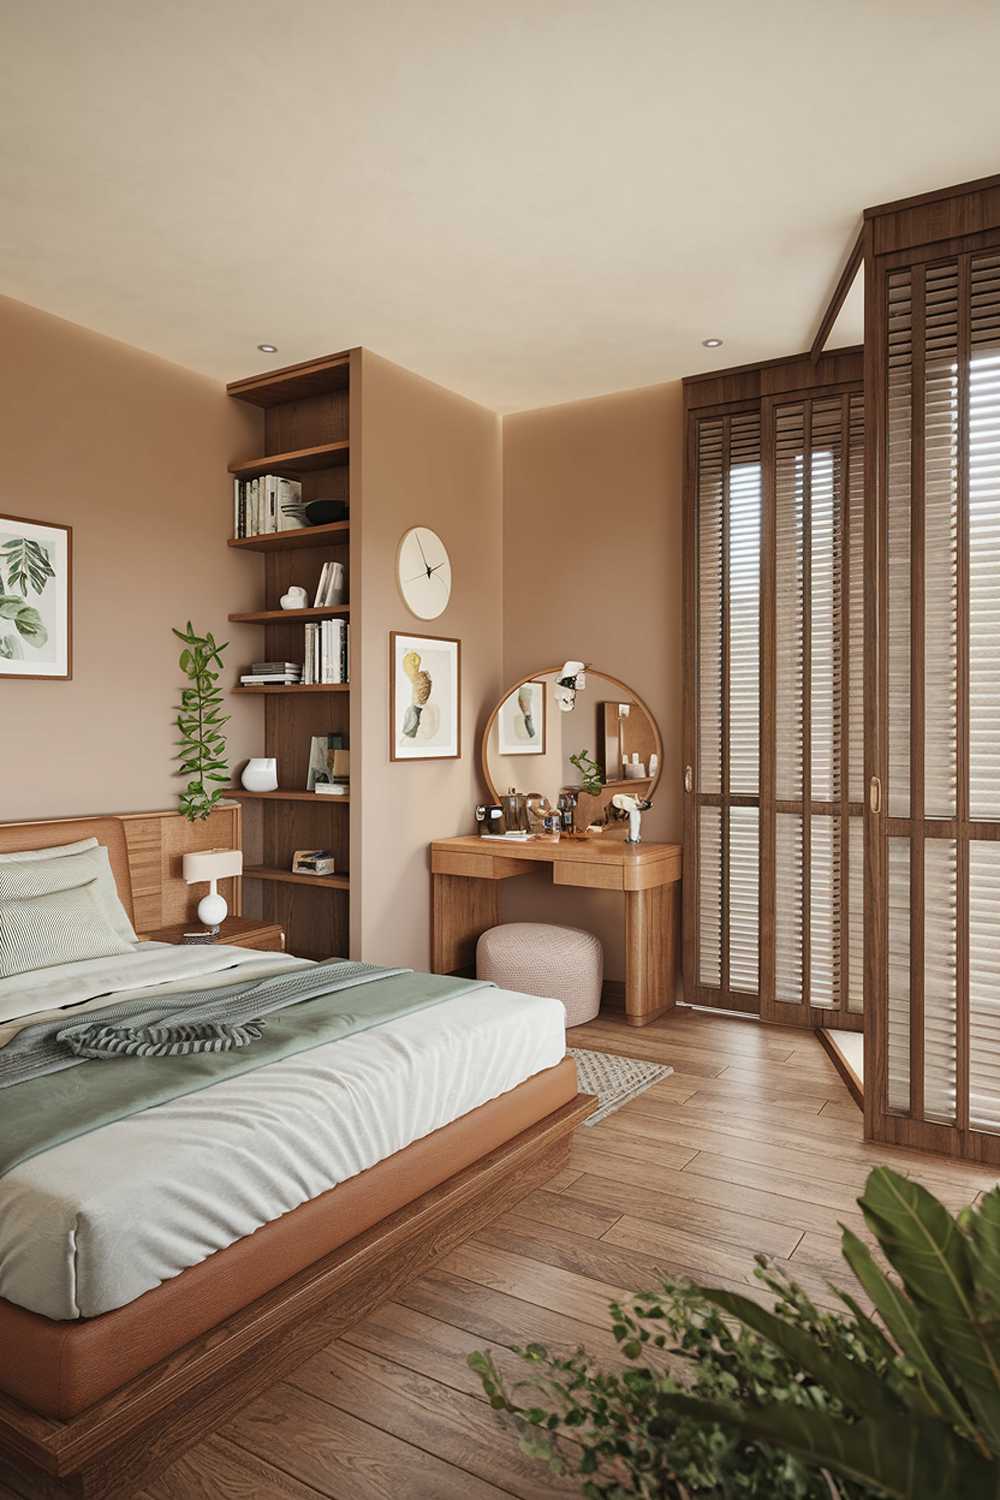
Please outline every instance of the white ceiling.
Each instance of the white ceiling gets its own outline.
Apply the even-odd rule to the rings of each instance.
[[[0,0],[0,291],[223,379],[360,343],[501,411],[535,406],[793,352],[809,345],[865,206],[1000,169],[1000,7],[992,0],[684,0],[295,0]],[[837,342],[860,339],[859,298],[839,325]],[[709,334],[726,339],[718,352],[700,347]],[[269,359],[254,346],[268,339],[281,350]]]

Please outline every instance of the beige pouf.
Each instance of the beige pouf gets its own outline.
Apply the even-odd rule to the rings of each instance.
[[[560,999],[565,1007],[567,1027],[579,1025],[596,1017],[600,1006],[603,977],[603,953],[600,941],[592,933],[568,927],[536,923],[510,923],[491,928],[478,939],[476,958],[476,978],[492,981],[504,989]]]

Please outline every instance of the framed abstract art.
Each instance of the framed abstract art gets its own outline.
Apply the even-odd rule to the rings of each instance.
[[[0,679],[65,680],[72,678],[72,528],[0,514]]]
[[[390,632],[390,759],[396,761],[459,758],[461,754],[461,641],[454,639]]]

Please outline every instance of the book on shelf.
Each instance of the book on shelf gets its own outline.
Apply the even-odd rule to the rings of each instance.
[[[241,675],[240,681],[244,685],[272,683],[292,685],[300,682],[302,673],[301,663],[281,662],[259,662],[254,664]]]
[[[313,789],[315,793],[331,796],[343,796],[348,794],[350,785],[346,782],[322,782],[317,784]]]
[[[313,608],[330,607],[344,602],[345,568],[341,562],[329,561],[323,564],[314,599]]]
[[[234,536],[238,539],[302,528],[307,525],[301,502],[302,487],[301,482],[269,474],[251,479],[234,478]]]
[[[341,685],[349,682],[349,626],[342,618],[305,624],[305,660],[303,665],[302,680],[303,685]]]

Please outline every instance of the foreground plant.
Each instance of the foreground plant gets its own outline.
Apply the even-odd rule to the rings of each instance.
[[[174,629],[173,633],[184,645],[178,662],[190,684],[182,690],[176,725],[179,731],[178,774],[190,777],[178,803],[181,814],[192,822],[206,819],[224,794],[223,789],[229,782],[226,742],[220,728],[230,717],[221,713],[222,695],[217,686],[223,664],[221,655],[228,643],[217,644],[211,631],[203,636],[196,633],[189,620],[185,631]]]
[[[525,1452],[546,1461],[556,1473],[579,1476],[586,1500],[621,1500],[625,1497],[756,1496],[787,1500],[874,1497],[908,1500],[937,1495],[973,1500],[1000,1497],[1000,1187],[956,1218],[927,1190],[885,1167],[871,1172],[859,1205],[895,1276],[886,1275],[859,1236],[844,1228],[841,1253],[876,1312],[870,1317],[850,1294],[831,1286],[845,1311],[820,1312],[797,1284],[758,1256],[758,1277],[776,1299],[773,1312],[746,1296],[674,1280],[611,1310],[625,1368],[606,1372],[582,1350],[563,1360],[537,1345],[515,1351],[534,1368],[531,1376],[509,1387],[490,1356],[475,1352],[469,1360],[493,1406],[513,1419]],[[536,1398],[522,1405],[517,1393],[527,1391]]]

